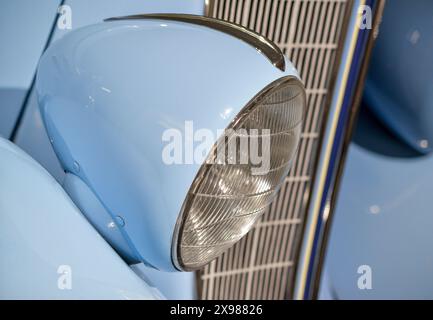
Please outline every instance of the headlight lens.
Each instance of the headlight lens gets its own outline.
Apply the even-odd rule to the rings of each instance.
[[[184,203],[176,225],[173,240],[173,261],[178,268],[186,271],[197,269],[214,259],[238,241],[250,230],[272,201],[288,173],[300,139],[301,127],[305,105],[305,90],[299,80],[293,77],[285,77],[274,82],[259,93],[238,115],[215,144],[192,184]],[[245,150],[250,150],[257,147],[261,157],[269,157],[268,166],[263,171],[249,158],[245,163]],[[227,150],[235,144],[236,148]]]

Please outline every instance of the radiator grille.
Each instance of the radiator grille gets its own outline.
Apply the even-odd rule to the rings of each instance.
[[[210,2],[208,15],[242,25],[254,30],[274,41],[295,65],[305,83],[308,103],[300,144],[294,164],[277,197],[259,223],[239,243],[198,272],[198,296],[203,299],[290,299],[292,296],[296,258],[299,252],[309,193],[318,146],[318,136],[324,121],[324,111],[331,75],[333,70],[340,37],[343,33],[344,17],[348,5],[348,0],[218,0]]]

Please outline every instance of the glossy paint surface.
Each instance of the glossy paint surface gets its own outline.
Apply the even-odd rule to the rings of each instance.
[[[0,4],[0,40],[1,46],[0,57],[0,135],[8,139],[13,129],[17,118],[28,90],[29,90],[34,76],[39,58],[42,53],[55,17],[60,0],[41,0],[34,6],[34,2],[26,0],[16,0],[14,1],[2,1]]]
[[[28,155],[9,141],[0,138],[0,284],[0,299],[154,299],[159,297],[159,293],[140,279],[106,242],[79,211],[58,183],[36,162]],[[64,270],[68,270],[70,276],[69,281],[63,282]],[[64,287],[67,283],[71,285],[70,290]]]
[[[431,155],[416,159],[403,159],[387,157],[367,150],[352,143],[350,150],[333,223],[327,258],[327,269],[330,284],[337,297],[343,299],[433,299],[433,256],[430,251],[433,240],[433,224],[431,191],[433,187],[433,159]],[[361,275],[356,272],[361,265],[370,265],[372,272],[372,290],[360,290],[357,285],[358,279]]]
[[[175,223],[186,194],[201,164],[189,164],[185,157],[183,165],[167,165],[162,158],[163,143],[162,136],[166,129],[176,128],[185,136],[185,121],[192,121],[195,129],[205,128],[215,132],[214,141],[217,137],[217,131],[225,128],[241,109],[261,90],[276,79],[297,73],[288,61],[286,72],[282,72],[271,64],[267,58],[253,47],[233,37],[206,27],[162,20],[127,20],[102,23],[77,30],[53,44],[41,59],[36,87],[43,116],[50,138],[64,169],[76,175],[89,186],[112,217],[121,216],[125,223],[122,233],[132,249],[141,260],[161,270],[174,271],[171,256],[172,235]]]
[[[371,64],[365,89],[364,99],[369,106],[394,133],[419,152],[426,153],[432,151],[433,137],[433,65],[432,61],[433,53],[433,2],[429,0],[406,1],[402,0],[393,0],[387,2],[382,23],[380,29],[380,34],[373,52]]]
[[[100,22],[109,17],[141,13],[158,13],[163,12],[197,14],[203,14],[205,0],[172,0],[168,1],[152,0],[141,1],[131,0],[91,0],[67,0],[63,3],[70,6],[72,10],[72,29],[66,29],[55,28],[52,39],[59,39],[66,34],[84,26]],[[37,161],[60,183],[64,181],[65,174],[54,152],[47,136],[39,110],[35,90],[32,90],[17,135],[14,141]],[[166,272],[160,272],[150,268],[142,267],[143,272],[147,274],[146,281],[150,281],[161,290],[165,297],[181,299],[191,299],[195,290],[195,280],[194,273],[174,273],[168,276]],[[34,0],[23,0],[31,11],[34,6]],[[27,43],[31,40],[23,38]],[[38,27],[32,25],[32,30]],[[35,64],[33,72],[37,71]],[[11,15],[11,19],[18,20]]]
[[[53,36],[53,40],[59,39],[67,34],[85,26],[101,22],[105,19],[111,17],[147,13],[159,13],[163,12],[178,13],[203,14],[204,6],[204,0],[172,0],[168,1],[154,0],[139,1],[135,0],[65,0],[64,4],[70,6],[72,15],[72,22],[71,29],[65,29],[55,28]],[[33,87],[28,103],[25,107],[25,112],[14,142],[27,152],[54,176],[57,181],[62,182],[64,178],[64,172],[60,165],[58,160],[52,149],[43,124],[39,110],[37,100],[36,93]],[[26,3],[27,7],[31,9],[34,5],[34,0],[19,0]],[[41,52],[39,52],[32,72],[36,72],[36,64]],[[26,43],[31,40],[25,39]],[[41,23],[40,19],[37,23]]]
[[[123,237],[120,230],[124,226],[124,221],[119,216],[115,216],[114,219],[119,221],[118,226],[95,195],[82,180],[73,174],[67,172],[63,185],[64,189],[80,210],[103,237],[128,263],[137,262],[137,259],[131,251],[127,243]]]

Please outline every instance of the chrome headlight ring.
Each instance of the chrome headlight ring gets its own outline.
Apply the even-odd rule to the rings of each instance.
[[[304,85],[295,77],[287,76],[274,81],[254,97],[238,114],[226,129],[227,134],[222,135],[214,145],[205,162],[201,167],[191,186],[178,217],[173,235],[172,250],[172,261],[179,270],[189,271],[201,268],[237,242],[251,229],[275,197],[289,171],[299,143],[306,100]],[[238,164],[218,163],[215,158],[219,153],[218,148],[230,139],[238,137],[236,129],[259,130],[268,129],[270,166],[268,172],[253,173],[251,164]]]

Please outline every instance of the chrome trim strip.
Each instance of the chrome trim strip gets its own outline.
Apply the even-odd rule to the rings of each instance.
[[[311,298],[317,301],[319,294],[320,284],[322,276],[329,236],[335,209],[337,203],[339,191],[349,147],[360,108],[364,85],[373,48],[378,35],[386,0],[376,2],[373,8],[373,27],[370,33],[368,41],[365,50],[365,54],[362,61],[358,79],[352,101],[352,110],[347,123],[344,140],[342,146],[340,158],[335,170],[336,173],[333,190],[331,187],[329,199],[327,203],[329,210],[326,217],[327,219],[323,221],[321,240],[319,244],[320,248],[316,255],[317,264],[311,289]]]
[[[339,74],[333,94],[326,126],[325,134],[321,145],[319,164],[317,170],[317,179],[313,186],[311,202],[305,227],[304,235],[300,257],[297,268],[294,296],[295,300],[302,300],[307,289],[307,277],[310,264],[313,259],[312,252],[313,245],[316,229],[320,215],[320,208],[322,196],[325,185],[327,170],[330,163],[331,153],[340,113],[342,107],[350,70],[360,29],[357,27],[358,9],[361,5],[364,5],[366,0],[356,0],[352,5],[351,22],[346,37],[349,41],[345,45]]]
[[[141,14],[139,15],[134,15],[119,17],[114,17],[103,20],[106,21],[132,20],[149,19],[153,19],[177,21],[195,24],[211,28],[233,36],[243,41],[252,46],[265,55],[273,65],[282,71],[285,71],[285,60],[282,51],[278,48],[276,44],[257,33],[242,26],[225,21],[213,18],[196,15],[184,14]]]

